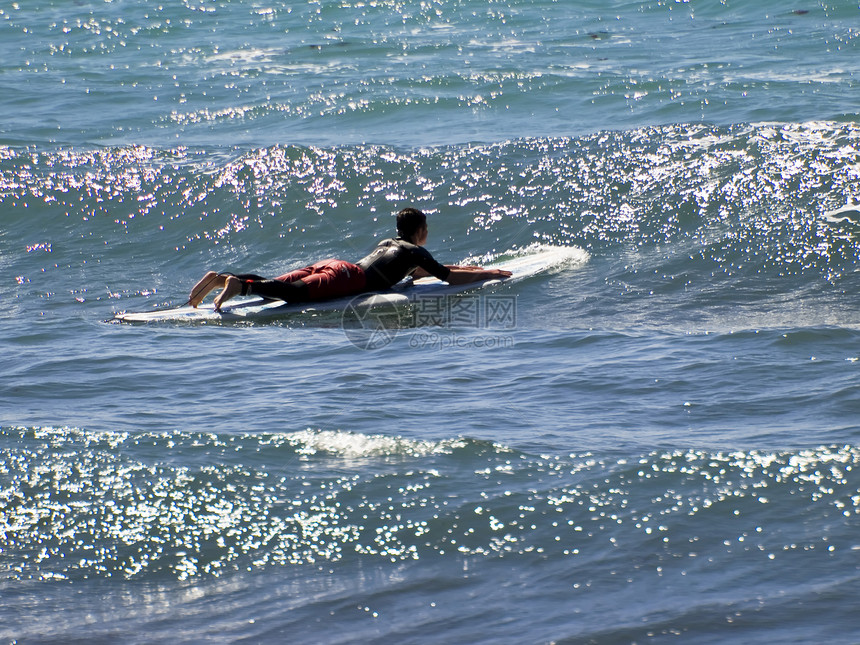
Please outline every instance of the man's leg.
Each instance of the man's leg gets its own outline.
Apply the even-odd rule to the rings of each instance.
[[[189,299],[189,304],[193,307],[197,307],[208,294],[210,292],[215,289],[224,287],[228,276],[225,274],[220,274],[213,271],[209,271],[203,277],[192,289]]]
[[[231,273],[217,273],[213,271],[209,271],[204,276],[193,288],[189,300],[189,304],[193,307],[197,307],[210,291],[217,289],[225,289],[230,278],[237,278],[240,282],[240,293],[242,284],[255,280],[263,281],[266,278],[253,274],[245,274],[235,275]],[[226,299],[222,297],[220,301],[223,303]],[[238,294],[232,293],[228,298]]]
[[[226,278],[222,292],[215,298],[214,304],[216,312],[220,309],[223,303],[241,293],[243,284],[241,280],[238,277],[231,275],[224,277]]]

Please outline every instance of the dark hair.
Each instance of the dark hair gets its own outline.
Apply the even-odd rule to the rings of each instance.
[[[406,208],[397,213],[396,226],[398,235],[404,239],[411,240],[416,233],[426,225],[426,217],[423,212],[415,208]]]

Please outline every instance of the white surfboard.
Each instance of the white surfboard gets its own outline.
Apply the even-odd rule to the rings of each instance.
[[[452,285],[431,277],[400,283],[388,291],[364,294],[322,301],[290,304],[282,301],[257,298],[232,300],[216,311],[213,304],[202,304],[196,308],[188,306],[142,312],[119,312],[115,314],[113,321],[130,323],[237,321],[283,317],[297,314],[315,312],[342,312],[348,307],[365,309],[405,305],[424,297],[459,293],[524,279],[552,269],[571,264],[578,264],[587,260],[587,253],[578,247],[538,246],[524,250],[515,256],[488,263],[487,267],[512,271],[512,277],[504,279],[494,279],[462,285]]]

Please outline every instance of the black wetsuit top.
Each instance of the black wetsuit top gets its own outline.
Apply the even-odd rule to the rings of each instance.
[[[414,272],[416,268],[420,267],[432,275],[443,281],[447,280],[451,270],[437,262],[425,248],[411,243],[398,237],[398,238],[382,240],[372,253],[355,263],[364,270],[367,282],[365,287],[366,291],[378,291],[387,289]]]

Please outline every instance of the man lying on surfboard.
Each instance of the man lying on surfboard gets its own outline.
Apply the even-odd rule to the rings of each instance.
[[[424,247],[429,233],[425,214],[418,209],[407,208],[398,212],[396,225],[398,237],[381,241],[371,254],[354,264],[343,260],[326,260],[272,279],[268,279],[254,274],[238,274],[207,272],[191,291],[188,304],[196,308],[211,290],[221,288],[221,292],[214,301],[216,311],[228,300],[237,295],[253,295],[282,300],[292,303],[323,300],[388,289],[408,275],[418,278],[431,275],[452,285],[456,285],[511,276],[509,271],[471,266],[440,265]]]

